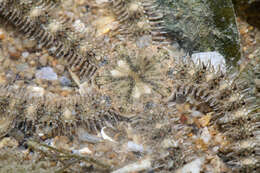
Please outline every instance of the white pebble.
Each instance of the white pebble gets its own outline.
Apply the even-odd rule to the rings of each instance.
[[[88,147],[84,147],[84,148],[77,150],[73,150],[72,149],[73,153],[81,155],[91,154],[92,152]]]
[[[57,74],[55,73],[51,67],[45,67],[41,68],[42,69],[36,71],[36,77],[37,79],[52,80],[57,80],[58,78]]]
[[[73,23],[73,27],[76,29],[77,32],[84,33],[86,30],[86,28],[83,22],[80,21],[82,20],[77,20]]]
[[[215,69],[218,69],[220,66],[220,68],[224,73],[226,70],[226,62],[224,56],[223,56],[218,52],[199,52],[201,53],[196,53],[192,54],[191,59],[192,57],[192,60],[196,63],[198,63],[199,60],[207,65],[210,61],[212,66],[213,65]]]
[[[27,58],[29,56],[29,52],[23,52],[22,55],[23,58]]]
[[[79,140],[88,142],[93,143],[97,143],[102,141],[102,138],[99,137],[94,135],[89,134],[85,129],[81,128],[79,128],[77,132],[77,133]]]
[[[211,137],[210,133],[209,132],[207,127],[204,127],[201,135],[201,138],[206,144],[210,141]]]
[[[143,160],[132,164],[127,165],[124,167],[114,171],[111,173],[125,173],[136,172],[149,169],[150,167],[151,169],[151,161],[149,159],[145,159],[147,160]]]
[[[40,87],[33,86],[29,86],[28,88],[30,92],[29,95],[29,97],[43,97],[45,91],[44,88]]]
[[[183,167],[177,170],[176,173],[200,173],[201,167],[202,163],[203,165],[204,159],[205,158],[198,158],[196,159],[191,162],[187,164]]]
[[[104,3],[109,2],[109,0],[96,0],[97,5],[98,4],[100,4]]]
[[[127,147],[129,151],[140,152],[144,152],[144,149],[142,145],[137,144],[132,141],[130,141],[127,143]]]

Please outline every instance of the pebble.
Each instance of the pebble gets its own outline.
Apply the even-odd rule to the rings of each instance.
[[[126,166],[112,172],[113,173],[124,173],[139,172],[145,170],[146,170],[152,167],[152,165],[151,160],[147,159],[143,160],[127,165]]]
[[[43,97],[45,92],[44,88],[40,87],[30,86],[28,88],[30,91],[29,97]]]
[[[25,74],[24,72],[24,78],[28,80],[31,80],[35,77],[34,76],[36,70],[37,69],[33,68],[29,70],[26,70]]]
[[[5,34],[3,29],[1,27],[0,30],[0,40],[4,40],[5,38]]]
[[[102,141],[103,139],[97,136],[89,134],[86,130],[85,132],[85,129],[80,128],[78,131],[78,137],[80,141],[83,141],[93,143],[97,143]]]
[[[23,58],[27,58],[29,56],[29,52],[23,52],[22,55]]]
[[[17,147],[19,145],[17,141],[14,139],[10,137],[5,137],[7,138],[3,138],[0,142],[0,149],[6,147]]]
[[[168,148],[174,147],[174,148],[178,147],[179,143],[178,141],[174,141],[173,139],[164,139],[161,144],[163,148],[167,149]]]
[[[207,142],[208,144],[211,138],[211,136],[209,132],[207,127],[204,127],[202,131],[201,138],[204,142],[205,143],[207,144]]]
[[[110,0],[96,0],[96,3],[99,4],[105,3],[109,1]]]
[[[92,154],[92,151],[87,147],[83,147],[85,148],[82,148],[78,150],[73,150],[71,151],[75,154],[78,154],[83,155]]]
[[[42,66],[46,66],[48,62],[48,56],[49,55],[46,54],[42,55],[39,59],[39,61]]]
[[[36,71],[36,77],[37,79],[50,80],[57,80],[58,78],[57,74],[55,73],[51,67],[45,67],[41,68],[42,69]]]
[[[183,167],[177,170],[176,173],[200,173],[201,167],[205,159],[203,158],[198,158],[193,161],[187,164]]]
[[[36,43],[35,40],[28,39],[24,39],[22,45],[23,43],[24,48],[26,49],[30,49],[34,47]]]
[[[8,49],[9,54],[11,59],[16,60],[18,60],[21,56],[21,52],[19,50],[12,46],[9,46]]]
[[[6,78],[4,74],[0,74],[0,84],[5,84],[6,80]]]
[[[65,97],[69,96],[72,92],[72,91],[66,88],[62,88],[62,91],[60,93],[61,96]]]
[[[260,79],[255,79],[255,83],[257,88],[260,88]]]
[[[22,63],[24,64],[18,64],[16,67],[16,69],[18,72],[22,72],[26,71],[29,67],[27,63]]]
[[[211,114],[208,114],[198,119],[199,122],[202,127],[206,127],[210,122],[211,118]]]
[[[53,141],[53,144],[56,148],[69,151],[71,147],[72,143],[71,145],[69,138],[68,140],[68,137],[64,136],[56,136]]]
[[[63,86],[71,86],[71,82],[72,83],[70,79],[69,79],[65,76],[63,76],[59,78],[60,84]]]
[[[29,63],[30,67],[31,65],[32,67],[37,65],[35,60],[30,60]]]
[[[59,64],[55,66],[55,70],[56,69],[58,74],[62,74],[64,72],[65,68],[63,65]]]
[[[142,145],[137,144],[132,141],[130,141],[127,143],[127,147],[129,151],[138,152],[144,152],[144,149]]]
[[[85,24],[80,21],[82,20],[77,20],[73,23],[73,27],[74,27],[76,31],[83,33],[84,33],[86,29]]]

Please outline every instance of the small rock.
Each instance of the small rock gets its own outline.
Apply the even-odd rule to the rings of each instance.
[[[19,72],[23,72],[27,70],[29,67],[27,63],[23,63],[25,64],[19,64],[16,66],[16,70]]]
[[[34,60],[30,60],[29,63],[29,65],[33,67],[36,66],[36,61]]]
[[[99,4],[105,3],[109,1],[110,0],[96,0],[96,3]]]
[[[196,159],[191,162],[187,164],[183,167],[177,170],[176,173],[200,173],[201,167],[205,159],[203,158],[198,158]]]
[[[35,40],[29,39],[23,39],[23,43],[22,43],[24,47],[24,48],[29,49],[33,48],[35,46],[36,42]]]
[[[210,141],[211,137],[211,136],[209,132],[207,127],[204,127],[201,135],[201,139],[205,142],[203,143],[207,143],[206,144]]]
[[[5,137],[7,138],[3,138],[0,142],[0,148],[7,147],[17,147],[19,145],[17,141],[14,139],[10,137]]]
[[[92,152],[88,147],[84,147],[84,148],[77,150],[72,150],[73,153],[83,155],[92,154]]]
[[[152,165],[152,164],[151,160],[147,159],[144,160],[143,160],[130,164],[126,165],[126,166],[116,170],[111,173],[125,173],[136,172],[140,172],[144,170],[150,169]]]
[[[44,88],[41,87],[29,86],[28,89],[30,92],[29,97],[43,97],[43,96],[45,92]]]
[[[25,51],[27,52],[23,52],[22,55],[23,58],[27,58],[29,56],[29,52]]]
[[[167,149],[168,148],[174,147],[174,148],[178,147],[178,141],[174,141],[173,139],[164,139],[161,144],[163,148]]]
[[[3,29],[1,27],[0,30],[0,40],[6,39],[5,38],[5,33]]]
[[[0,74],[0,84],[5,84],[6,82],[6,78],[4,74]]]
[[[11,59],[16,60],[18,60],[21,56],[21,52],[19,50],[12,46],[9,46],[8,49],[9,54]]]
[[[255,57],[254,54],[249,54],[248,58],[251,59],[253,59]]]
[[[86,30],[86,28],[84,24],[81,20],[76,20],[73,24],[73,26],[77,32],[84,33]]]
[[[58,74],[62,74],[64,72],[65,68],[63,65],[59,64],[55,66],[56,69]]]
[[[56,148],[64,150],[70,150],[71,144],[69,139],[67,138],[69,137],[63,136],[56,136],[53,141],[53,144]]]
[[[69,96],[72,92],[72,91],[66,88],[65,89],[64,87],[60,93],[61,96],[65,97]]]
[[[142,145],[137,144],[132,141],[130,141],[127,143],[127,147],[129,151],[138,152],[144,152],[144,149]]]
[[[48,61],[48,56],[49,55],[46,54],[42,55],[39,59],[39,61],[42,66],[46,66]]]
[[[63,86],[70,86],[71,84],[71,80],[66,77],[67,76],[63,76],[59,78],[60,84]]]
[[[36,68],[30,68],[25,71],[27,72],[24,72],[24,78],[30,80],[32,80],[34,77],[34,73],[35,75]]]
[[[209,123],[211,119],[211,114],[208,114],[204,116],[199,119],[198,120],[200,124],[202,127],[206,127]]]
[[[255,79],[255,83],[257,88],[260,88],[260,79]]]
[[[36,71],[36,77],[37,79],[50,80],[57,80],[58,78],[57,74],[55,73],[51,67],[45,67],[41,68],[42,69]]]
[[[78,129],[78,134],[77,132],[79,140],[88,142],[93,143],[97,143],[102,141],[103,139],[97,136],[89,134],[85,129],[81,128]]]

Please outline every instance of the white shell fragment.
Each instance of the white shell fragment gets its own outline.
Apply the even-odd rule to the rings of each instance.
[[[102,141],[103,140],[102,138],[88,133],[85,129],[81,128],[78,129],[78,134],[77,132],[79,140],[92,143],[97,143]]]
[[[87,147],[83,147],[85,148],[82,148],[78,150],[73,150],[72,149],[73,153],[81,155],[91,154],[93,152]]]
[[[52,80],[57,80],[58,78],[57,74],[55,73],[51,67],[44,67],[39,70],[38,69],[36,73],[36,77],[37,79]]]
[[[29,95],[29,97],[43,97],[45,92],[45,89],[41,87],[31,86],[28,87],[28,88],[30,92]]]
[[[204,63],[204,64],[208,64],[210,61],[211,65],[213,65],[215,69],[218,69],[220,66],[220,68],[224,73],[226,70],[226,62],[224,56],[222,56],[219,52],[214,52],[216,51],[212,52],[203,52],[191,54],[193,55],[191,57],[194,62],[197,63],[200,61]]]
[[[202,140],[207,144],[207,142],[208,144],[211,139],[211,136],[209,132],[207,127],[204,127],[201,135]]]
[[[104,131],[106,127],[103,127],[101,130],[101,135],[103,138],[103,139],[113,142],[117,143],[115,142],[117,141],[115,141],[104,132],[106,131]]]
[[[176,173],[200,173],[201,167],[204,161],[204,158],[198,158],[193,161],[187,164],[183,167],[177,170]]]
[[[144,152],[144,149],[142,145],[137,144],[132,141],[130,141],[127,143],[127,147],[129,151],[140,152]]]
[[[131,164],[128,165],[124,167],[112,172],[113,173],[127,173],[139,171],[146,170],[150,168],[151,168],[151,161],[148,159],[144,159],[146,160],[142,160],[142,161]]]

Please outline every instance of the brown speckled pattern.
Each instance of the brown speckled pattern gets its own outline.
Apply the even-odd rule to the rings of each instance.
[[[41,0],[37,2],[25,1],[0,0],[0,12],[1,20],[11,25],[13,30],[36,40],[39,49],[44,50],[55,59],[65,59],[65,65],[83,81],[87,79],[86,86],[82,84],[74,93],[64,96],[47,91],[41,87],[29,85],[5,85],[5,79],[8,73],[0,73],[0,135],[1,139],[14,138],[21,143],[29,139],[36,139],[43,142],[65,136],[73,139],[78,148],[87,146],[89,155],[106,162],[114,171],[133,163],[139,163],[143,160],[148,160],[149,166],[134,172],[181,172],[185,166],[195,161],[199,164],[200,172],[228,172],[255,173],[259,172],[260,162],[260,149],[259,142],[260,134],[259,101],[256,95],[256,89],[249,74],[252,69],[242,71],[232,68],[227,68],[226,73],[212,67],[213,66],[181,59],[159,42],[165,42],[165,35],[159,30],[163,24],[159,13],[153,11],[153,3],[145,0],[127,1],[115,0],[110,3],[98,4],[99,0],[85,2],[78,0],[70,0],[62,3],[51,0]],[[132,20],[133,16],[139,16],[147,20],[148,28],[144,27],[139,30],[134,28],[136,20]],[[144,47],[138,46],[136,41],[145,34],[158,44],[149,43]],[[77,16],[70,2],[78,4],[75,9],[85,5],[88,11]],[[64,168],[58,164],[66,165],[61,158],[52,158],[57,163],[46,167]],[[12,59],[9,64],[22,62],[19,55],[15,54],[5,59]],[[84,172],[84,164],[78,164],[73,168],[65,168],[69,171],[79,171]],[[82,34],[79,28],[73,26],[76,21],[88,28]],[[99,172],[91,163],[87,171]],[[82,133],[86,136],[91,140],[82,141]],[[51,26],[51,21],[61,24],[57,27]],[[0,71],[11,71],[7,67]],[[67,24],[63,21],[68,19],[71,23]],[[255,70],[258,74],[259,68],[255,66]],[[131,9],[127,10],[127,5],[131,5]],[[0,40],[4,39],[0,33]],[[81,93],[82,88],[86,93]],[[58,63],[52,60],[52,64]],[[86,46],[83,51],[82,45]],[[61,16],[57,15],[61,11]]]

